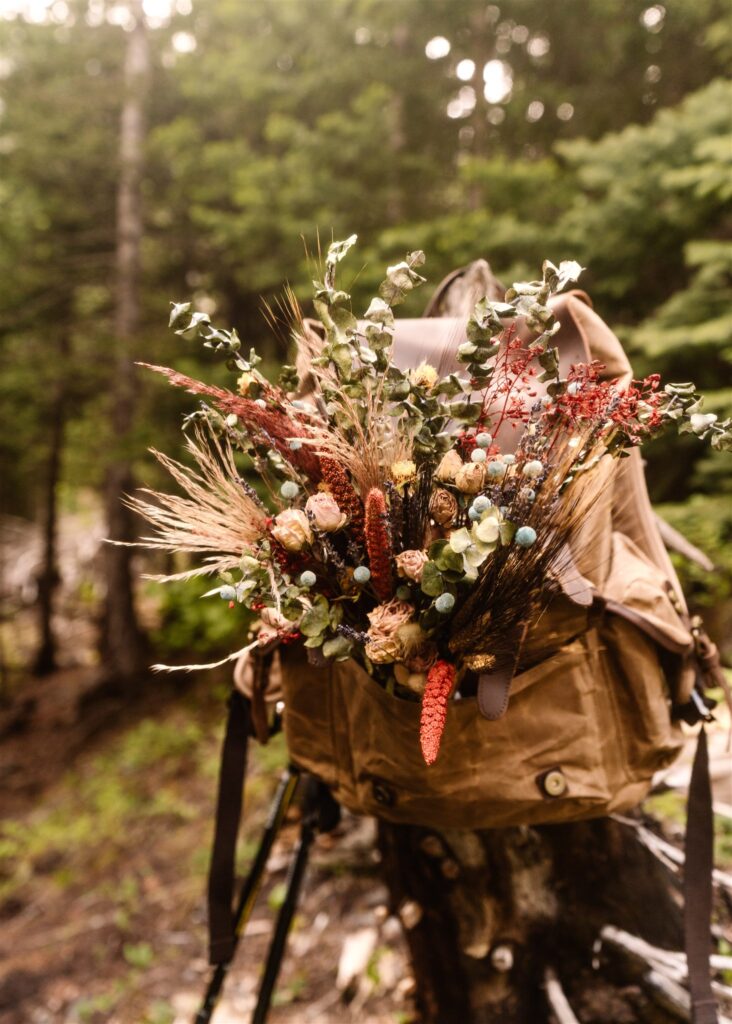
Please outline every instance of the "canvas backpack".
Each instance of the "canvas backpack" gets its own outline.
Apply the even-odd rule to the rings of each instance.
[[[266,741],[276,706],[294,769],[310,773],[341,804],[354,813],[378,816],[392,822],[451,829],[483,829],[575,821],[629,810],[646,797],[656,773],[672,764],[685,742],[681,724],[703,722],[711,716],[705,688],[723,682],[717,653],[698,620],[692,619],[650,505],[640,452],[635,448],[626,459],[605,459],[595,471],[604,475],[601,493],[556,574],[555,595],[525,636],[515,670],[483,677],[476,696],[452,701],[438,761],[427,767],[419,751],[419,703],[391,695],[353,661],[311,665],[303,648],[287,647],[238,665],[223,758],[209,896],[212,962],[227,963],[235,948],[236,916],[232,911],[234,849],[239,822],[247,735]],[[706,743],[702,724],[689,795],[686,880],[687,894],[686,935],[695,1021],[702,1024],[717,1020],[709,984],[708,958],[711,903],[712,818]],[[556,297],[553,309],[562,327],[556,338],[563,372],[573,363],[599,360],[607,377],[630,383],[632,370],[620,342],[595,312],[587,295],[577,291]],[[397,321],[393,356],[399,365],[412,366],[459,343],[464,321],[437,317]]]

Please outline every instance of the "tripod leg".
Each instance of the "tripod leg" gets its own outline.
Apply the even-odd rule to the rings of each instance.
[[[252,1024],[265,1024],[275,986],[280,969],[288,933],[297,904],[298,895],[307,863],[309,852],[315,834],[312,824],[304,818],[299,843],[287,879],[286,896],[279,913],[262,980],[257,1003],[252,1019]]]
[[[288,768],[282,776],[272,804],[255,860],[242,887],[234,917],[237,944],[251,914],[262,880],[267,861],[285,815],[294,797],[300,778],[299,772],[293,768]],[[207,988],[200,1008],[193,1024],[209,1024],[218,1002],[225,979],[232,961],[232,959],[216,965]]]

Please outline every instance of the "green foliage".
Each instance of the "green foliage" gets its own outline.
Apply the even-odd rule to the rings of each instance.
[[[681,532],[694,544],[707,554],[715,566],[715,572],[709,573],[697,565],[678,556],[673,557],[685,590],[699,606],[713,606],[732,597],[732,503],[728,494],[714,495],[696,494],[683,504],[662,504],[657,507],[658,513],[672,526]]]
[[[252,618],[240,604],[230,610],[228,602],[214,598],[203,599],[203,595],[214,585],[209,578],[199,578],[184,582],[173,582],[161,587],[156,584],[151,587],[152,594],[159,602],[159,621],[151,637],[156,650],[168,656],[188,652],[205,652],[236,649],[242,645]]]
[[[124,944],[123,949],[123,955],[127,963],[132,967],[140,969],[148,969],[152,964],[154,959],[154,955],[152,947],[149,943],[144,941],[135,944],[129,943]]]

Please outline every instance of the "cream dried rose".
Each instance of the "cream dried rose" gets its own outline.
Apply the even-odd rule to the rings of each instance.
[[[274,520],[271,532],[275,539],[288,551],[295,552],[299,551],[312,542],[313,534],[306,513],[298,509],[287,509],[277,515]]]
[[[400,642],[394,637],[381,637],[369,640],[366,644],[364,649],[367,657],[373,662],[377,664],[387,664],[398,660],[402,655]]]
[[[463,461],[458,452],[453,449],[445,454],[439,464],[435,472],[436,479],[442,482],[452,482],[463,465]]]
[[[429,506],[429,512],[437,524],[443,526],[450,526],[454,522],[458,512],[458,506],[457,501],[454,495],[445,489],[438,488],[431,495]]]
[[[333,532],[343,528],[348,518],[340,509],[332,495],[326,492],[319,492],[310,496],[306,503],[305,509],[312,517],[316,527],[325,532]]]
[[[428,560],[427,554],[421,550],[407,550],[395,556],[398,575],[402,577],[416,582],[420,582],[424,566]]]
[[[414,609],[412,605],[394,598],[387,602],[379,605],[367,614],[370,624],[368,635],[372,639],[392,637],[402,625],[406,624],[413,617]]]
[[[462,493],[469,494],[476,494],[482,489],[485,477],[485,470],[483,464],[470,462],[461,466],[455,477],[455,485]]]

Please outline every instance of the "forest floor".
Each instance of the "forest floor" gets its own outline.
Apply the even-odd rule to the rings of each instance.
[[[80,716],[94,672],[79,669],[24,687],[23,700],[0,716],[0,1024],[191,1024],[206,981],[205,892],[223,714],[223,686],[212,688],[210,678],[179,692],[157,679],[132,709],[111,698],[91,703]],[[398,923],[386,913],[386,891],[377,874],[372,821],[348,817],[336,833],[317,840],[274,999],[272,1024],[398,1024],[411,1020],[409,997],[411,983]],[[214,1024],[239,1024],[249,1018],[275,912],[281,901],[289,855],[297,834],[297,813],[292,813],[271,858],[262,892],[229,978]],[[257,837],[286,756],[280,737],[255,752],[246,785],[247,818],[237,865],[242,872],[255,852]],[[355,981],[342,993],[335,984],[339,961],[356,969]]]
[[[0,1024],[191,1024],[206,981],[205,882],[210,845],[226,683],[204,679],[184,687],[157,676],[133,703],[93,694],[94,670],[80,668],[28,684],[0,715]],[[409,970],[398,923],[386,910],[386,891],[379,878],[372,821],[347,816],[335,834],[318,838],[275,995],[271,1024],[406,1024],[413,1019]],[[293,812],[272,855],[263,890],[231,972],[213,1024],[240,1024],[249,1018],[275,912],[282,899],[289,855],[297,835],[297,815]],[[237,865],[242,872],[250,860],[286,755],[281,737],[255,750],[247,781],[247,817]],[[680,843],[683,824],[685,759],[669,778],[671,786],[649,800],[646,807],[663,818],[666,837]],[[718,727],[712,738],[716,771],[715,799],[723,809],[732,807],[731,756],[724,751],[724,729]],[[717,818],[717,862],[728,870],[732,864],[732,812]],[[352,985],[336,984],[337,974],[349,966],[355,976]]]

